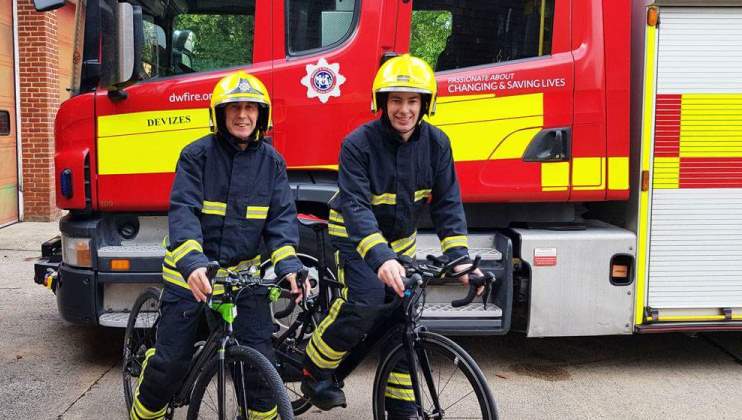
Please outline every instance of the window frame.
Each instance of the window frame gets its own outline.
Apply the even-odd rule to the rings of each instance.
[[[289,15],[290,11],[289,4],[292,0],[284,0],[284,18],[285,44],[284,46],[286,58],[291,58],[308,56],[335,49],[341,46],[350,40],[356,34],[358,27],[358,23],[360,20],[361,0],[354,0],[354,5],[353,16],[349,27],[345,34],[338,40],[326,46],[322,47],[305,50],[298,52],[292,52],[290,46],[290,29],[289,24],[290,20]]]

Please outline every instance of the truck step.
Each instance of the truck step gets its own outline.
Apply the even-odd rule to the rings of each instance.
[[[502,315],[502,309],[490,302],[485,310],[483,303],[473,303],[457,308],[448,303],[429,303],[425,304],[422,319],[431,318],[463,318],[467,319],[478,318],[500,318]]]
[[[431,303],[425,305],[420,322],[430,330],[447,335],[487,335],[500,334],[504,332],[503,328],[502,309],[493,304],[488,304],[487,309],[484,308],[482,303],[475,303],[457,308],[452,307],[449,303]]]
[[[470,233],[468,236],[469,253],[472,258],[477,255],[481,256],[482,260],[491,261],[502,261],[502,253],[495,249],[494,244],[494,234],[484,233]],[[438,237],[435,233],[418,233],[416,240],[417,244],[416,259],[421,261],[425,260],[427,255],[441,255],[440,241]]]
[[[130,312],[108,312],[101,315],[98,320],[100,326],[119,328],[126,328],[128,323],[129,316]],[[138,315],[136,326],[138,328],[148,328],[153,325],[157,317],[158,313],[154,311],[150,312],[143,312]]]

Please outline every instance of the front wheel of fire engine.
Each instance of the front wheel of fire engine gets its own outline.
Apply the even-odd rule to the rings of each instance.
[[[420,401],[416,399],[405,348],[400,342],[383,359],[376,373],[373,391],[373,419],[385,419],[391,414],[415,418],[418,404],[422,409],[424,419],[474,419],[497,420],[498,416],[496,406],[487,382],[480,368],[469,354],[453,341],[438,334],[421,331],[414,345],[416,380],[419,387]]]
[[[159,315],[159,301],[160,293],[159,289],[149,288],[138,297],[131,309],[124,338],[122,372],[124,393],[127,410],[131,409],[134,393],[143,368],[146,350],[155,346],[156,336],[156,326]]]
[[[275,418],[285,420],[294,418],[292,406],[282,381],[272,363],[263,355],[253,348],[236,345],[227,349],[225,359],[223,419],[230,419]],[[188,409],[187,420],[203,419],[219,419],[218,367],[219,363],[218,357],[213,357],[205,366],[196,380]]]

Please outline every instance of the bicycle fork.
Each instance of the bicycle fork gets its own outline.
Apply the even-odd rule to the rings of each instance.
[[[418,413],[419,419],[441,419],[444,415],[438,396],[433,377],[429,358],[423,346],[417,346],[417,336],[412,328],[406,326],[404,345],[409,365],[410,376]],[[432,416],[426,417],[423,405],[423,400],[421,384],[418,380],[418,369],[421,369],[425,381],[430,394],[430,398],[433,405],[433,409]]]

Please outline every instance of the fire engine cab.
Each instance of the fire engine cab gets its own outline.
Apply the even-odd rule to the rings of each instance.
[[[36,280],[54,289],[62,318],[74,323],[124,327],[128,309],[142,288],[160,283],[169,193],[180,149],[209,132],[208,101],[215,82],[237,67],[258,76],[268,88],[274,101],[272,143],[285,157],[299,212],[328,217],[327,201],[336,190],[338,150],[344,135],[375,116],[370,111],[372,77],[388,57],[408,52],[426,59],[436,71],[439,95],[436,115],[429,120],[450,137],[470,231],[469,247],[499,279],[490,304],[453,308],[447,303],[464,293],[459,285],[440,284],[430,293],[423,319],[431,328],[452,334],[503,334],[515,329],[533,337],[622,334],[642,332],[742,329],[742,21],[742,1],[630,0],[141,0],[94,0],[78,4],[73,97],[62,104],[56,119],[56,205],[70,212],[60,221],[60,236],[43,245],[43,258],[36,266]],[[417,258],[440,253],[440,246],[428,220],[417,234]],[[304,231],[301,252],[318,256],[312,234]],[[63,2],[36,2],[39,9],[52,8]]]

